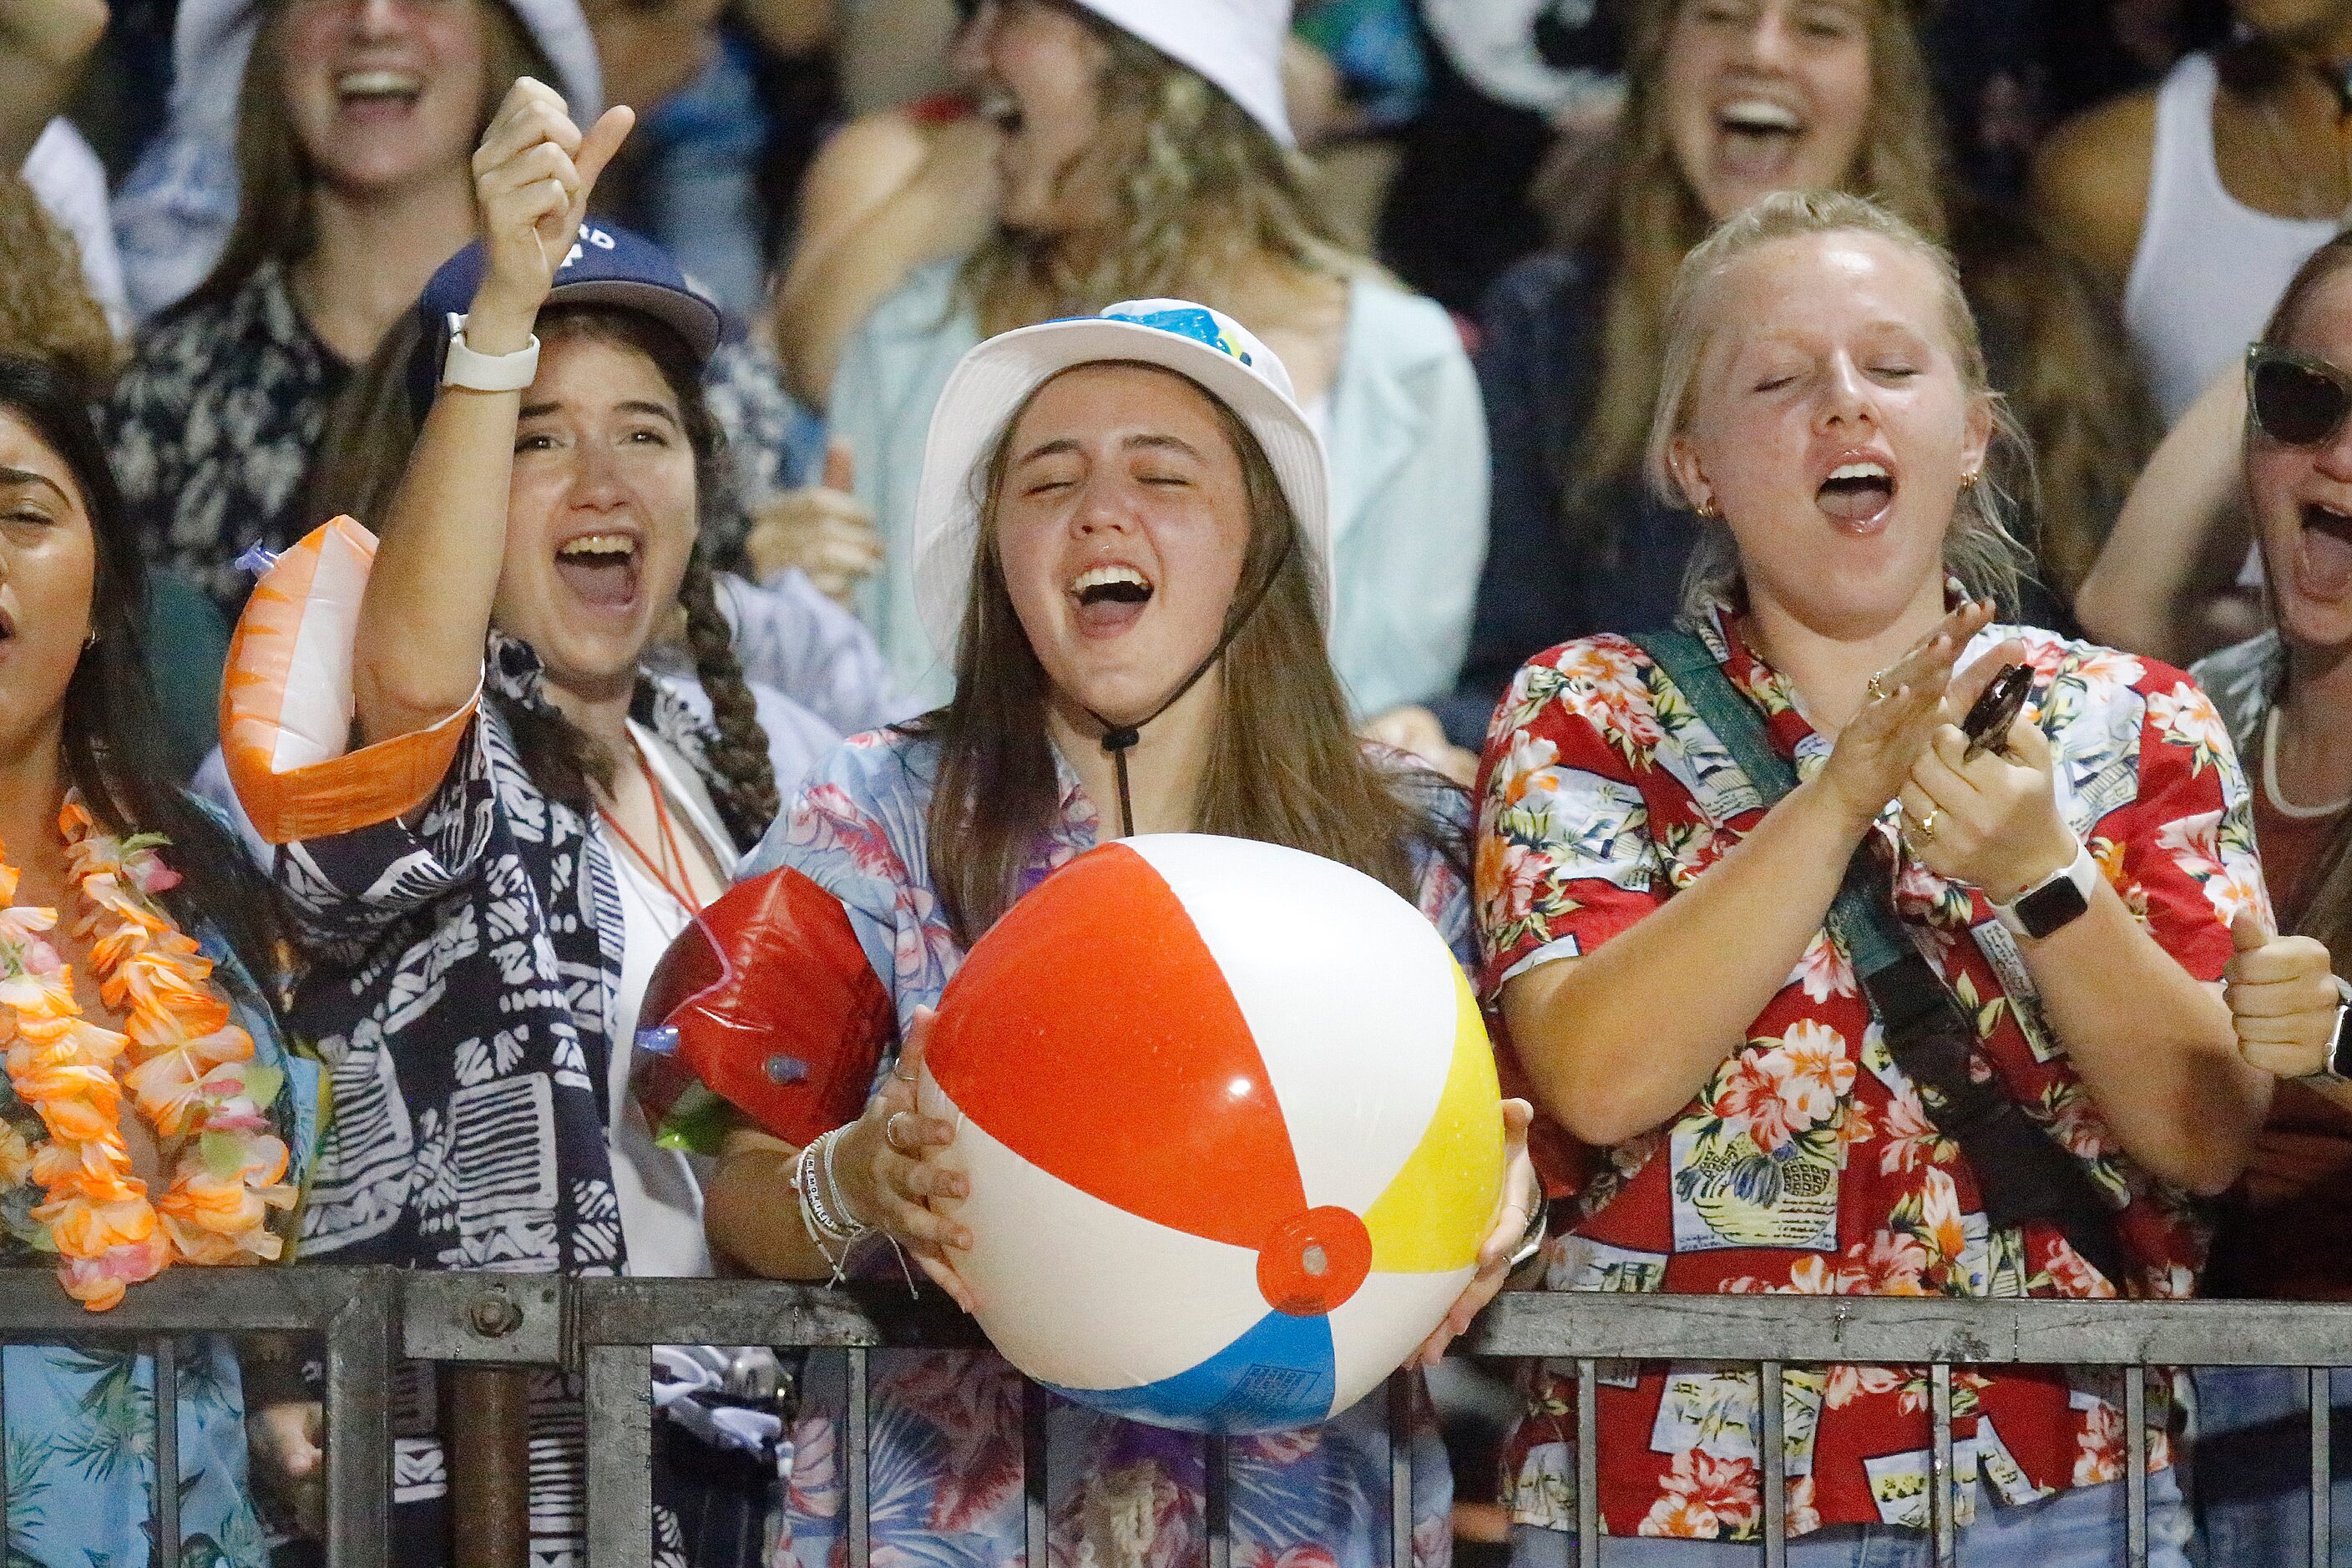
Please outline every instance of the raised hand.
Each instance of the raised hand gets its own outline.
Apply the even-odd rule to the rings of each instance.
[[[761,580],[789,567],[800,567],[822,593],[850,608],[857,584],[881,567],[886,551],[870,510],[854,495],[855,470],[850,448],[837,439],[828,447],[822,483],[786,491],[760,507],[744,547]]]
[[[2242,1058],[2252,1067],[2279,1078],[2302,1078],[2326,1070],[2343,996],[2335,981],[2329,950],[2315,940],[2302,936],[2273,936],[2259,913],[2242,910],[2231,924],[2234,952],[2225,971],[2225,996]]]
[[[2038,726],[2020,713],[1998,745],[1969,758],[1968,740],[1957,721],[2000,669],[2024,658],[2022,645],[2009,641],[1990,651],[1952,683],[1927,747],[1916,757],[1901,792],[1905,839],[1914,856],[1937,875],[1982,889],[1994,901],[2007,901],[2070,864],[2080,845],[2057,806],[2051,747]]]
[[[467,321],[467,343],[482,353],[509,353],[526,346],[536,314],[578,234],[595,183],[634,125],[635,112],[624,105],[609,109],[584,135],[571,119],[565,100],[553,89],[529,77],[518,79],[494,117],[471,161],[488,264]]]
[[[1992,618],[1990,604],[1966,603],[1948,613],[1931,634],[1873,679],[1872,688],[1856,715],[1841,731],[1819,779],[1847,811],[1857,833],[1874,820],[1901,789],[1940,721],[1955,664],[1970,638]]]

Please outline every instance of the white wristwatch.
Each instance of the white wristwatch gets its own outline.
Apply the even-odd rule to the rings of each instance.
[[[2092,893],[2101,877],[2097,863],[2078,838],[2076,854],[2065,867],[2005,902],[1994,902],[1991,906],[1996,918],[2013,934],[2035,939],[2045,938],[2087,911]]]
[[[540,342],[534,333],[525,348],[499,356],[478,353],[467,345],[464,334],[467,316],[454,311],[447,314],[451,333],[442,368],[440,384],[488,393],[516,392],[528,389],[535,378],[541,352]]]

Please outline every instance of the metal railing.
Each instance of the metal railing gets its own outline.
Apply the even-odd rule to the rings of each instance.
[[[847,1561],[862,1568],[870,1557],[866,1357],[876,1347],[977,1347],[977,1328],[941,1303],[877,1287],[839,1290],[776,1283],[701,1279],[596,1279],[310,1267],[277,1270],[177,1269],[135,1289],[116,1310],[95,1318],[64,1297],[47,1271],[0,1270],[0,1340],[128,1341],[155,1356],[155,1541],[177,1541],[176,1364],[170,1335],[315,1334],[325,1345],[327,1546],[334,1568],[383,1568],[390,1513],[392,1360],[572,1368],[584,1373],[587,1408],[589,1559],[593,1568],[646,1568],[651,1560],[651,1346],[694,1342],[842,1349],[849,1368],[844,1436]],[[1752,1367],[1759,1373],[1764,1562],[1785,1562],[1785,1453],[1779,1387],[1787,1368],[1839,1363],[1928,1368],[1932,1421],[1929,1522],[1939,1563],[1953,1562],[1956,1539],[1951,1369],[2004,1365],[2084,1366],[2124,1371],[2127,1560],[2147,1562],[2147,1392],[2139,1369],[2195,1366],[2294,1366],[2309,1370],[2312,1562],[2327,1563],[2331,1469],[2328,1368],[2352,1367],[2352,1304],[1942,1300],[1834,1297],[1517,1293],[1502,1297],[1459,1347],[1474,1355],[1544,1358],[1575,1364],[1580,1562],[1599,1561],[1597,1376],[1601,1362],[1654,1361]],[[1024,1519],[1030,1563],[1046,1563],[1045,1397],[1033,1387],[1024,1408]],[[1388,1531],[1391,1568],[1412,1563],[1410,1445],[1391,1442]],[[1223,1452],[1213,1441],[1208,1473],[1208,1568],[1229,1568]],[[1412,1392],[1402,1376],[1389,1383],[1391,1430],[1401,1430]]]

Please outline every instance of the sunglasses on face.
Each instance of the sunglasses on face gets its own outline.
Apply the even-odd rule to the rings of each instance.
[[[2247,358],[2247,391],[2252,423],[2262,435],[2284,446],[2318,448],[2334,441],[2352,413],[2352,374],[2325,361],[2271,345],[2258,343],[2250,348]]]

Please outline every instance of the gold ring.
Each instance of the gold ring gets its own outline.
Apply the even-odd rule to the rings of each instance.
[[[1931,807],[1925,818],[1910,825],[1915,837],[1922,844],[1932,843],[1936,836],[1937,823],[1940,814],[1939,808]]]
[[[919,1083],[918,1075],[901,1071],[900,1068],[903,1063],[903,1058],[894,1060],[891,1069],[891,1077],[898,1081],[912,1085]]]
[[[1882,701],[1886,700],[1890,694],[1882,685],[1882,679],[1885,671],[1874,673],[1866,684],[1866,692],[1871,700]]]

